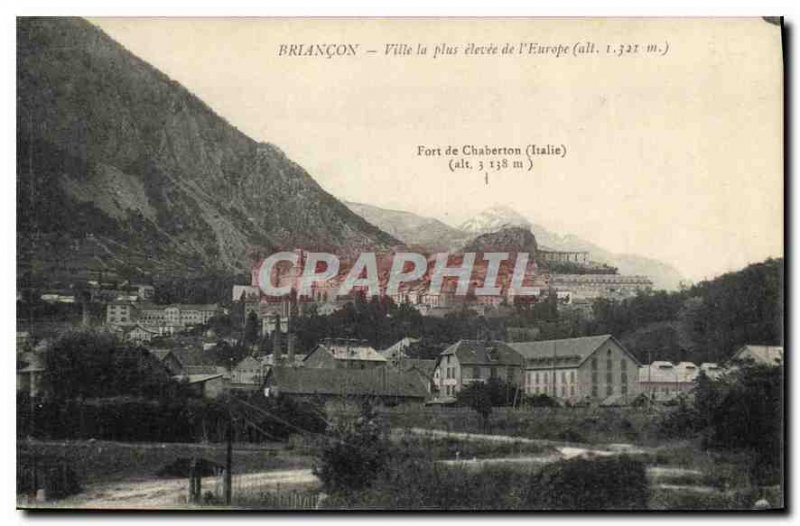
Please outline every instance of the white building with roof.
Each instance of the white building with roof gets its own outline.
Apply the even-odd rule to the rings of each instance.
[[[524,358],[524,383],[526,395],[542,394],[569,401],[591,400],[604,401],[612,399],[624,403],[633,399],[640,391],[638,370],[641,363],[611,334],[586,337],[544,341],[509,343],[508,345]]]
[[[731,362],[752,362],[756,364],[779,366],[783,364],[784,356],[784,349],[780,346],[757,345],[747,344],[739,348],[733,356]]]
[[[387,365],[387,359],[379,353],[365,341],[349,339],[324,339],[303,359],[303,367],[336,369],[340,368],[365,369],[383,366]]]

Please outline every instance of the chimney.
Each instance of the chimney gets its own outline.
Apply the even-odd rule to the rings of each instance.
[[[275,313],[274,318],[274,326],[272,334],[273,340],[273,364],[277,365],[279,360],[282,358],[283,354],[282,343],[281,324],[280,315]]]

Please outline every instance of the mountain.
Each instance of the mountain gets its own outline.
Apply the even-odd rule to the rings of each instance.
[[[472,236],[468,233],[452,227],[436,219],[419,216],[409,212],[385,209],[365,204],[345,201],[345,203],[352,211],[408,245],[414,245],[434,251],[444,251],[461,246],[465,242]]]
[[[459,226],[459,230],[471,234],[481,234],[498,231],[506,227],[521,227],[529,229],[533,226],[525,217],[509,207],[500,205],[495,205],[484,210],[480,213],[464,222]]]
[[[537,251],[537,241],[533,233],[527,228],[515,226],[507,226],[495,232],[491,232],[479,235],[464,246],[463,252],[474,252],[478,253],[493,252],[526,253],[530,254],[533,259]]]
[[[457,250],[471,246],[470,241],[480,235],[517,227],[529,230],[534,236],[539,250],[589,251],[591,260],[618,268],[620,274],[645,275],[652,279],[656,289],[676,290],[684,277],[673,267],[655,259],[629,254],[616,254],[574,235],[562,235],[555,233],[540,225],[533,223],[510,207],[499,205],[490,207],[461,224],[457,229],[435,220],[406,212],[385,210],[377,207],[348,202],[351,209],[363,216],[371,223],[393,234],[407,244],[428,247],[432,250]],[[436,228],[425,228],[434,224],[442,225]]]
[[[251,256],[278,248],[385,249],[400,242],[360,217],[320,187],[309,174],[274,145],[256,142],[225,121],[185,88],[135,56],[86,20],[73,18],[17,18],[17,204],[18,240],[23,270],[46,275],[53,261],[70,261],[79,270],[90,264],[112,271],[176,274],[249,270]]]

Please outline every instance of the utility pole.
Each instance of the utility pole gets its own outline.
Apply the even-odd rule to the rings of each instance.
[[[225,473],[223,485],[224,485],[224,497],[226,505],[230,505],[232,500],[232,444],[233,434],[232,415],[229,406],[229,415],[227,433],[227,440],[226,463]]]

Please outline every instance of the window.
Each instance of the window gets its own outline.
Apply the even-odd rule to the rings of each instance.
[[[539,385],[539,374],[537,371],[535,374],[535,384]]]
[[[478,367],[473,367],[473,378],[479,379],[480,377],[480,368]]]
[[[513,369],[512,367],[508,367],[507,370],[507,378],[510,382],[513,378]]]
[[[591,378],[592,384],[597,384],[598,382],[598,374],[595,370],[595,372],[592,372],[592,374]]]
[[[591,369],[593,370],[597,370],[598,366],[598,362],[596,357],[593,357],[591,361]]]
[[[606,373],[606,383],[610,385],[611,384],[613,383],[613,379],[612,374],[610,371]]]
[[[576,386],[572,385],[570,387],[570,395],[573,396],[575,395],[575,387]]]
[[[561,390],[561,396],[564,397],[566,396],[566,386],[562,385]]]
[[[592,397],[597,398],[598,396],[598,389],[597,385],[593,385],[592,388]]]
[[[561,373],[561,381],[562,383],[566,383],[566,373],[567,372],[563,371]]]
[[[613,394],[613,385],[610,384],[606,386],[606,395],[609,396]]]
[[[620,366],[621,370],[625,371],[627,368],[627,362],[624,358],[620,360]]]
[[[613,368],[613,362],[611,358],[608,358],[606,362],[606,367],[609,371],[610,370]]]
[[[627,375],[628,374],[624,372],[622,373],[621,374],[621,383],[624,385],[626,385],[628,380]]]
[[[570,374],[570,382],[573,383],[575,382],[575,371],[571,371]]]
[[[543,373],[543,382],[545,385],[548,384],[548,375],[547,373]]]
[[[627,395],[628,391],[628,387],[627,384],[623,384],[621,387],[621,394],[626,395]]]

